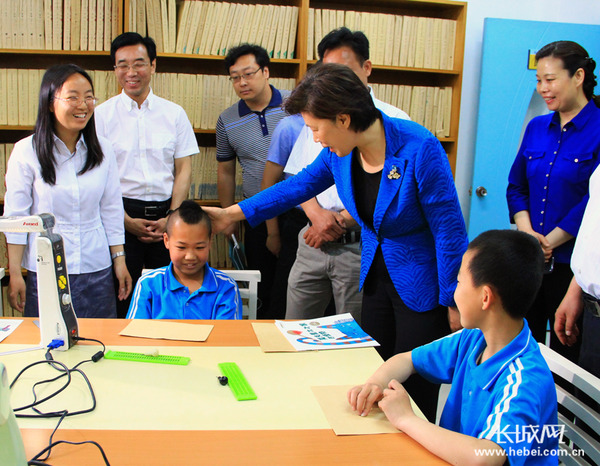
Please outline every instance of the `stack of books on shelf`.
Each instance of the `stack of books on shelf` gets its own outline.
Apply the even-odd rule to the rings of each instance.
[[[215,129],[217,120],[221,112],[239,100],[227,76],[219,75],[185,74],[181,73],[156,73],[153,78],[152,87],[154,93],[159,96],[172,101],[182,106],[194,128],[199,129]],[[292,90],[295,85],[295,79],[281,78],[270,78],[269,81],[275,88]]]
[[[211,249],[209,253],[209,265],[214,268],[223,269],[235,269],[236,267],[232,261],[230,255],[230,240],[222,233],[213,236],[211,243]],[[244,227],[243,222],[240,222],[239,233],[236,237],[238,244],[242,246],[242,251],[244,251]]]
[[[252,4],[245,4],[211,1],[185,0],[130,0],[130,9],[128,30],[138,32],[143,35],[147,34],[155,39],[158,51],[164,53],[195,54],[207,56],[216,56],[225,55],[230,47],[245,42],[262,45],[273,59],[290,59],[295,57],[296,37],[299,9],[295,6]]]
[[[450,70],[454,68],[454,56],[456,29],[456,21],[448,19],[351,11],[320,9],[310,8],[309,13],[307,39],[307,60],[318,59],[317,47],[322,38],[331,30],[344,26],[352,30],[359,30],[365,33],[370,42],[371,60],[373,64],[388,66],[433,69]]]
[[[42,79],[45,70],[39,69],[22,69],[0,68],[0,125],[25,126],[34,126],[37,117],[39,92]],[[88,71],[94,84],[94,94],[102,102],[115,95],[120,91],[113,71]]]
[[[221,269],[233,269],[234,267],[229,256],[229,239],[222,233],[220,233],[212,236],[211,247],[209,254],[209,265],[214,268]]]
[[[112,39],[118,34],[119,20],[122,14],[122,0],[1,0],[0,5],[0,21],[2,26],[0,36],[0,48],[5,49],[68,50],[97,51],[109,51]]]
[[[7,144],[0,143],[0,174],[1,178],[0,189],[0,199],[3,199],[5,194],[5,184],[4,180],[6,172],[6,165],[14,146],[14,144],[10,143],[5,143]],[[1,263],[0,267],[4,267]]]
[[[424,126],[438,138],[450,137],[450,128],[452,104],[452,87],[417,86],[382,84],[371,84],[374,94],[378,99],[395,106],[407,112],[412,120]]]
[[[171,73],[156,73],[153,78],[152,87],[156,95],[177,103],[184,108],[194,128],[199,129],[214,129],[219,115],[224,110],[239,100],[226,76]],[[34,126],[37,115],[38,98],[42,77],[46,70],[0,68],[0,125]],[[100,104],[120,92],[114,71],[88,71],[94,83],[94,92]],[[295,78],[270,78],[270,82],[277,88],[291,90],[295,85]]]
[[[0,125],[27,126],[33,125],[37,116],[38,104],[38,97],[40,88],[41,80],[45,70],[31,69],[0,69]]]
[[[189,198],[199,200],[218,200],[217,183],[217,169],[218,163],[216,159],[216,147],[201,147],[198,155],[192,157],[192,171]],[[240,164],[236,162],[236,182],[235,199],[242,199],[243,195],[242,186],[242,172]]]
[[[5,185],[4,181],[6,169],[6,163],[14,145],[15,144],[0,144],[0,174],[2,182],[0,184],[0,198],[4,199],[5,191]],[[5,235],[0,232],[0,268],[8,269],[8,255]],[[8,302],[8,289],[2,290],[3,307],[4,315],[7,316],[13,316],[13,311]]]

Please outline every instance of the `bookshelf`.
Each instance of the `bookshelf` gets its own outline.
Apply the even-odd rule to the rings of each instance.
[[[0,144],[11,144],[31,133],[37,109],[37,96],[41,76],[20,81],[27,70],[43,70],[53,64],[74,62],[93,72],[96,88],[102,88],[107,98],[119,90],[111,80],[112,66],[109,56],[110,40],[127,29],[160,38],[156,75],[152,84],[157,94],[175,101],[184,107],[193,125],[204,159],[195,161],[196,175],[209,171],[208,181],[197,177],[192,182],[191,196],[203,204],[215,205],[216,169],[205,160],[214,148],[216,115],[236,100],[231,86],[226,80],[223,59],[227,46],[246,41],[259,43],[274,52],[270,68],[272,77],[279,79],[281,88],[291,88],[316,61],[315,44],[331,29],[343,25],[366,32],[371,44],[372,73],[370,79],[378,98],[402,108],[414,119],[419,110],[400,96],[407,93],[423,95],[425,100],[437,102],[436,110],[429,110],[429,117],[444,113],[444,124],[435,123],[432,129],[446,150],[453,172],[456,164],[466,20],[466,2],[447,0],[260,0],[242,0],[205,2],[198,0],[25,0],[18,2],[0,2],[1,31],[0,36]],[[217,95],[221,99],[214,104],[210,116],[193,103]],[[454,33],[451,42],[445,49],[436,42],[452,22]],[[9,87],[7,75],[10,69],[17,70],[17,88]],[[192,32],[183,33],[186,18],[197,26],[194,39]],[[8,106],[25,114],[8,121]],[[439,111],[442,92],[447,98],[445,112]],[[213,10],[198,10],[191,14],[192,8],[208,8],[209,2]],[[255,19],[259,8],[262,12],[261,21]],[[445,59],[439,50],[449,50]],[[213,87],[204,85],[212,79]],[[4,196],[0,192],[0,209]],[[5,159],[0,164],[4,172]],[[400,38],[389,42],[389,37]],[[201,194],[203,189],[212,194]]]
[[[290,88],[316,60],[315,45],[329,29],[343,25],[366,31],[371,43],[372,74],[370,80],[382,101],[400,91],[393,86],[421,86],[429,88],[446,88],[451,90],[446,132],[437,134],[448,155],[451,167],[455,169],[456,159],[466,17],[466,3],[449,0],[360,0],[349,3],[343,0],[267,0],[224,2],[204,2],[195,0],[27,0],[19,7],[4,3],[8,19],[12,14],[15,21],[8,21],[0,45],[0,91],[8,88],[1,74],[3,69],[44,69],[55,63],[75,62],[87,69],[110,72],[112,68],[108,55],[110,39],[124,30],[135,30],[160,36],[157,75],[169,74],[176,83],[178,74],[190,82],[191,75],[215,77],[224,75],[222,59],[228,45],[252,39],[251,35],[270,30],[269,40],[264,32],[258,41],[270,48],[279,45],[281,52],[274,50],[270,74],[287,82],[281,87]],[[455,29],[451,66],[434,68],[427,58],[435,48],[432,37],[439,36],[439,21],[452,20]],[[391,58],[408,42],[411,48],[418,38],[407,40],[409,27],[398,29],[398,18],[411,18],[415,23],[427,19],[430,26],[414,26],[414,36],[419,29],[424,45],[415,45],[417,58],[407,64]],[[28,124],[18,121],[9,123],[0,107],[0,143],[13,143],[31,132],[33,121]],[[208,148],[215,145],[214,127],[192,117],[199,145]],[[37,91],[30,81],[26,99],[19,90],[18,108],[25,107],[34,112]],[[220,92],[228,95],[220,104],[224,109],[233,98],[232,88],[219,83]],[[195,19],[200,23],[196,28],[196,41],[191,40],[194,30],[185,34],[184,21]],[[182,93],[176,100],[190,113],[190,94]],[[35,25],[26,38],[18,35],[20,23]],[[176,47],[186,42],[195,44],[189,54]],[[395,103],[412,116],[416,112],[394,97]],[[61,19],[62,31],[51,19],[52,12]],[[320,37],[315,24],[316,11],[321,19]],[[261,9],[261,19],[256,23],[257,9]],[[396,33],[401,40],[388,42]],[[158,94],[173,86],[166,83]],[[75,9],[76,13],[67,12],[68,5]],[[81,18],[81,24],[75,27],[76,17]],[[198,10],[195,17],[191,12],[194,7]],[[287,40],[286,58],[282,58]],[[81,40],[74,39],[78,30]],[[70,50],[71,46],[86,50]],[[391,30],[394,17],[397,25]],[[218,31],[224,39],[218,41]],[[267,29],[266,24],[278,25]],[[82,25],[86,18],[88,27]]]

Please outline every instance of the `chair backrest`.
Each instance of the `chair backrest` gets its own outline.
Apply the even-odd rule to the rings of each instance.
[[[259,270],[220,270],[235,280],[237,284],[243,301],[247,300],[247,304],[243,303],[243,316],[244,316],[251,320],[255,320],[257,318],[258,296],[258,284],[261,280],[261,274]]]
[[[540,343],[540,350],[555,377],[556,385],[558,404],[562,407],[558,415],[559,423],[564,425],[563,442],[559,445],[562,451],[559,460],[566,465],[579,465],[600,464],[600,444],[598,437],[600,430],[600,379],[589,373],[551,349]],[[565,380],[566,384],[559,380]],[[585,459],[581,453],[585,453]]]

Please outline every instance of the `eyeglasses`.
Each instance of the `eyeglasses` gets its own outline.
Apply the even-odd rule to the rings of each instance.
[[[240,75],[231,76],[230,75],[228,79],[232,82],[235,83],[239,82],[242,78],[246,81],[252,80],[255,76],[258,71],[262,70],[262,68],[258,68],[258,69],[252,72],[247,72]]]
[[[132,64],[122,63],[121,63],[114,66],[114,69],[121,72],[127,72],[131,69],[132,69],[137,72],[142,70],[146,68],[149,64],[150,63],[144,62],[136,62]]]
[[[92,96],[84,97],[83,99],[75,96],[65,98],[55,97],[56,100],[60,100],[66,102],[72,107],[76,107],[80,106],[82,102],[85,102],[88,107],[92,107],[96,105],[98,101],[98,99]]]

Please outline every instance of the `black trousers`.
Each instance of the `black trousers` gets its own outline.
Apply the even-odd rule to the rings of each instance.
[[[134,290],[137,282],[144,268],[156,268],[165,266],[170,263],[170,258],[169,253],[162,240],[154,243],[146,243],[142,242],[134,235],[126,231],[125,236],[125,243],[124,247],[126,255],[126,265],[131,276]],[[132,218],[144,218],[150,220],[157,220],[166,216],[166,213],[170,206],[171,200],[156,202],[147,202],[123,198],[125,212]],[[122,301],[117,300],[117,316],[120,318],[125,318],[131,301],[131,294],[126,300]],[[118,286],[118,280],[115,285]]]
[[[582,340],[581,352],[579,361],[579,365],[584,369],[596,376],[600,378],[600,318],[587,311],[584,311],[583,315],[585,330],[580,335],[580,340]]]
[[[550,323],[550,347],[557,352],[576,364],[578,361],[581,343],[581,338],[578,339],[577,343],[570,347],[562,344],[554,332],[554,328],[555,312],[565,295],[571,281],[573,274],[569,264],[556,263],[552,272],[544,276],[541,287],[532,306],[526,314],[526,318],[533,336],[539,342],[546,343],[546,330],[549,321]],[[576,323],[581,332],[583,328],[583,315]]]
[[[404,303],[393,285],[379,247],[363,288],[362,326],[365,331],[379,342],[381,346],[376,348],[381,356],[385,361],[395,354],[411,351],[415,348],[451,333],[447,317],[447,308],[440,306],[432,310],[424,312],[417,312],[411,309]],[[435,423],[439,390],[439,384],[434,384],[415,373],[403,385],[416,403],[421,409],[428,420]]]
[[[259,301],[258,305],[257,314],[257,319],[271,319],[270,300],[277,262],[277,257],[270,252],[266,246],[267,232],[266,223],[262,223],[253,229],[248,222],[244,220],[244,242],[246,257],[249,269],[261,271],[261,280],[258,286],[258,297]]]

